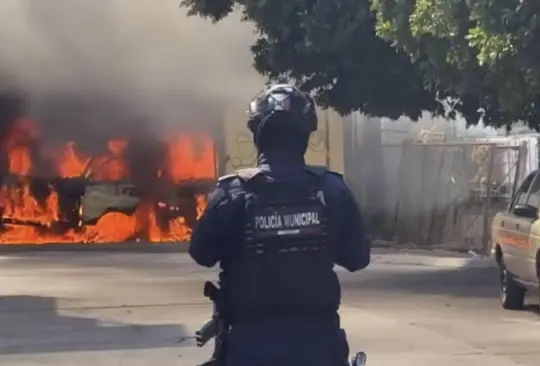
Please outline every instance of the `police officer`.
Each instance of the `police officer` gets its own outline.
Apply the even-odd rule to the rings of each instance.
[[[224,289],[230,330],[227,335],[224,359],[226,366],[306,365],[315,366],[347,366],[348,347],[337,313],[340,303],[341,291],[337,276],[333,270],[334,263],[352,272],[365,268],[370,262],[370,243],[366,237],[360,212],[341,175],[322,168],[306,166],[304,160],[310,134],[317,129],[317,118],[314,103],[311,97],[291,85],[278,84],[266,88],[251,101],[248,112],[248,126],[253,135],[258,154],[256,168],[241,170],[235,174],[220,178],[217,187],[209,196],[207,207],[194,230],[189,250],[191,256],[200,266],[211,267],[220,262],[221,269],[220,278]]]

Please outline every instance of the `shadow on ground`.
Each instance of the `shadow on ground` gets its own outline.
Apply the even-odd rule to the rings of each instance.
[[[0,300],[0,355],[57,352],[111,350],[142,349],[185,346],[192,345],[185,340],[190,334],[185,326],[177,324],[129,324],[91,318],[67,316],[58,313],[56,306],[56,299],[45,297],[23,296],[2,296]]]

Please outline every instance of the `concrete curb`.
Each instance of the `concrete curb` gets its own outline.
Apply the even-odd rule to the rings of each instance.
[[[132,241],[128,241],[120,243],[115,242],[107,243],[58,243],[36,244],[0,244],[0,253],[49,252],[60,251],[75,252],[79,251],[83,252],[87,251],[100,252],[139,252],[143,253],[148,252],[176,252],[180,253],[187,252],[189,246],[189,242],[149,243],[147,242],[143,243]],[[431,250],[422,250],[406,248],[396,248],[372,247],[372,255],[412,255],[428,257],[456,257],[460,255],[459,252],[435,249]]]
[[[0,254],[18,254],[63,252],[80,253],[88,252],[95,253],[186,253],[189,247],[188,242],[168,243],[152,243],[125,242],[123,243],[83,244],[62,244],[58,243],[38,245],[0,245]],[[372,263],[376,264],[399,265],[417,266],[460,269],[461,268],[486,268],[494,265],[493,261],[488,257],[478,255],[474,256],[460,256],[446,252],[442,253],[425,251],[421,253],[415,252],[411,253],[405,249],[400,251],[393,250],[390,252],[376,248],[372,252]]]
[[[410,254],[404,253],[402,254],[384,254],[374,255],[372,258],[372,263],[398,265],[422,266],[455,269],[476,268],[487,268],[495,266],[491,258],[482,256],[466,257],[443,257],[424,255]]]
[[[169,243],[152,243],[154,244],[131,242],[125,242],[121,243],[86,244],[63,244],[57,243],[37,245],[28,244],[14,245],[0,245],[0,254],[15,253],[28,253],[51,252],[116,252],[149,253],[182,253],[187,252],[189,247],[187,242]]]

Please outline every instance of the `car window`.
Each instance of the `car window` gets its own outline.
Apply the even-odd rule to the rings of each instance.
[[[532,182],[531,186],[529,190],[529,194],[527,198],[527,200],[525,204],[534,208],[538,209],[540,205],[540,175],[536,175]]]
[[[526,205],[529,191],[530,187],[531,189],[531,184],[536,176],[538,172],[534,172],[527,176],[519,188],[515,196],[511,206],[512,210],[516,205]]]

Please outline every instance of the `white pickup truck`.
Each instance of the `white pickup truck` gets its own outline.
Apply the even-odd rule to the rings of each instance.
[[[508,309],[523,309],[526,291],[534,291],[539,294],[540,284],[540,221],[539,217],[540,197],[540,176],[539,171],[535,171],[526,177],[515,194],[507,210],[496,214],[492,224],[492,253],[500,270],[500,297],[503,308]]]

